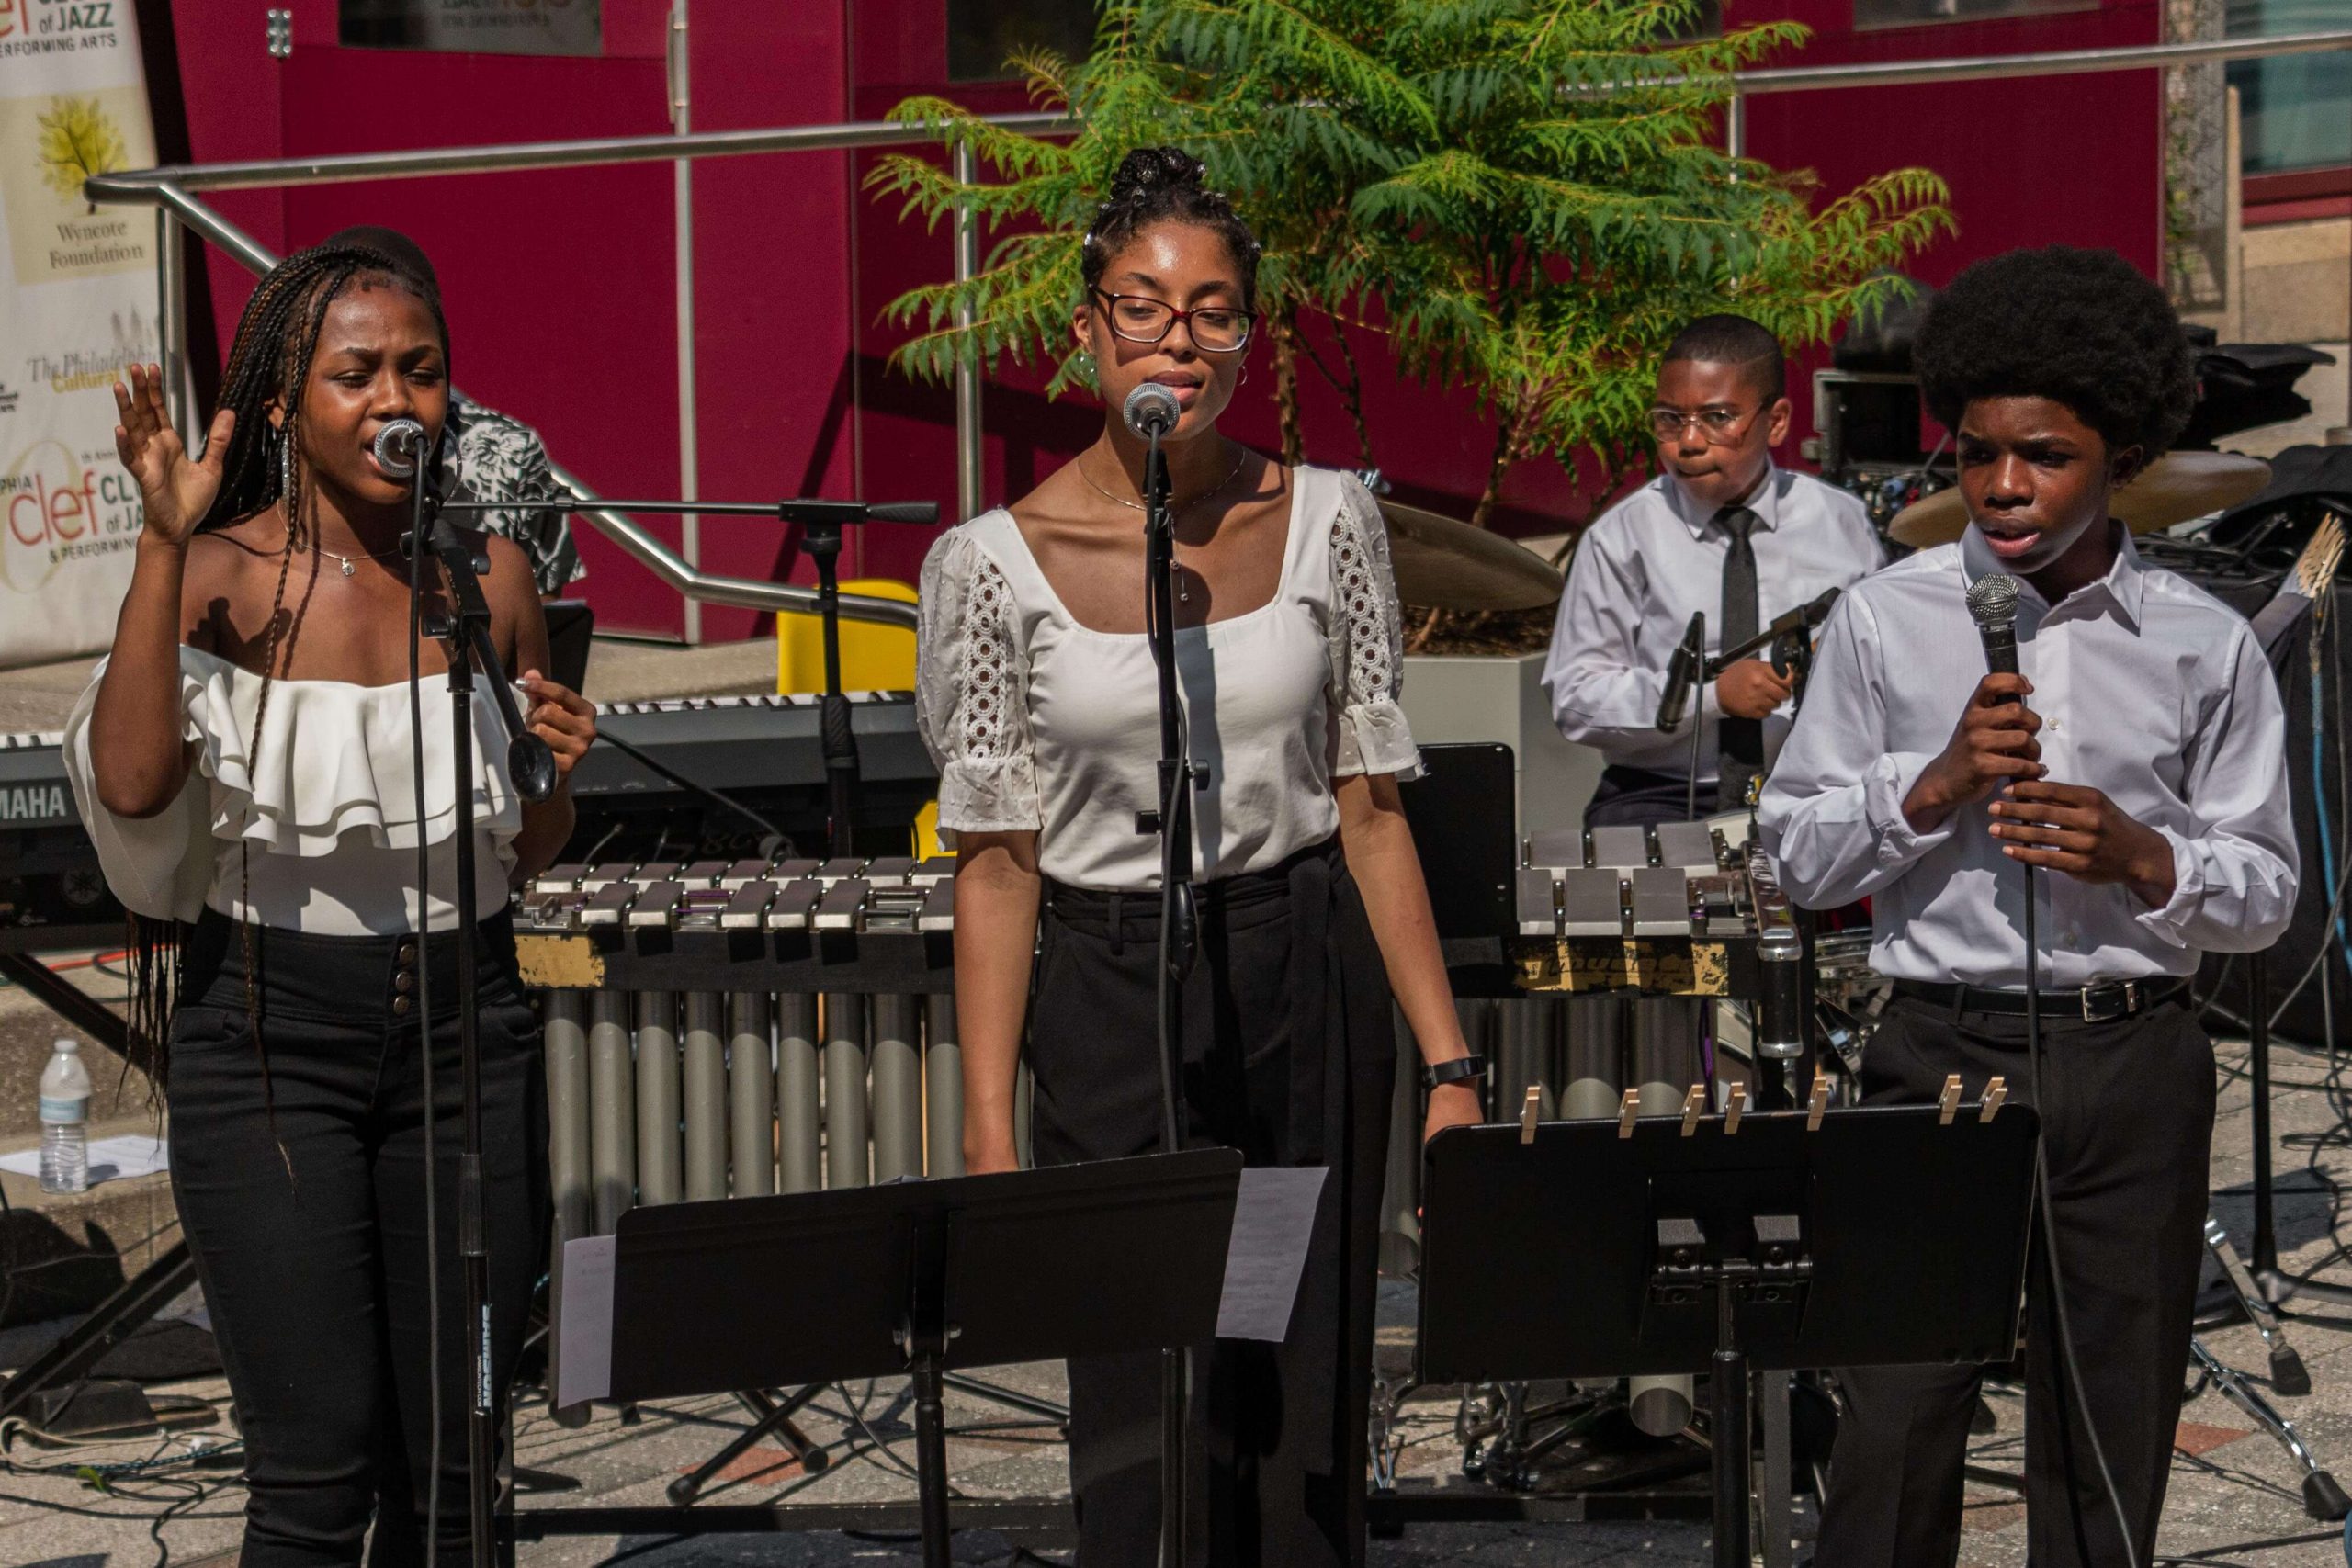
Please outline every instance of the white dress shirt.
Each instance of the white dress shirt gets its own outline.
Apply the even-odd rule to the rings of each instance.
[[[2163,835],[2172,849],[2177,890],[2162,908],[2151,908],[2121,884],[2090,884],[2046,868],[2036,877],[2042,983],[2068,990],[2111,979],[2193,973],[2203,951],[2243,952],[2267,947],[2290,921],[2300,868],[2290,813],[2282,709],[2271,670],[2242,617],[2177,574],[2144,565],[2126,536],[2109,574],[2051,607],[2022,579],[2017,622],[2020,671],[2030,683],[2050,780],[2101,789],[2123,813]],[[1920,773],[1945,747],[1985,667],[1981,637],[1964,604],[1967,584],[1999,565],[1973,526],[1961,542],[1910,556],[1845,595],[1828,622],[1803,710],[1761,795],[1759,829],[1792,897],[1815,909],[1872,898],[1872,968],[1892,978],[2021,989],[2025,984],[2021,868],[1989,833],[1986,802],[1962,807],[1928,833],[1910,827],[1901,806]]]
[[[1706,615],[1709,655],[1721,652],[1722,582],[1731,534],[1713,520],[1717,508],[1690,500],[1669,473],[1639,489],[1593,523],[1577,544],[1542,679],[1558,729],[1569,740],[1592,745],[1611,764],[1685,776],[1690,768],[1692,723],[1699,724],[1698,773],[1702,785],[1716,779],[1720,710],[1713,682],[1707,683],[1679,729],[1668,735],[1655,727],[1668,664],[1694,612]],[[1847,588],[1883,564],[1883,552],[1860,500],[1809,476],[1771,468],[1746,503],[1759,519],[1750,536],[1757,565],[1759,628],[1831,588]],[[1785,707],[1766,720],[1767,757],[1781,742],[1790,720]]]

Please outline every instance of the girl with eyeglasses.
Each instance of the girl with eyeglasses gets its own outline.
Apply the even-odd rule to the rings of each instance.
[[[1197,1561],[1301,1568],[1362,1562],[1377,1222],[1396,1054],[1392,994],[1434,1075],[1425,1131],[1479,1120],[1483,1063],[1464,1043],[1398,787],[1419,765],[1398,701],[1401,621],[1380,513],[1353,477],[1262,458],[1216,428],[1246,372],[1259,246],[1189,154],[1163,147],[1129,154],[1085,242],[1071,332],[1092,364],[1105,414],[1099,440],[1012,505],[970,520],[941,539],[922,571],[919,702],[924,736],[942,767],[940,824],[959,840],[956,976],[965,1057],[967,1165],[977,1173],[1014,1168],[1013,1098],[1025,1030],[1038,1164],[1148,1155],[1160,1146],[1157,1005],[1159,846],[1136,818],[1156,808],[1160,746],[1156,669],[1145,626],[1144,446],[1122,423],[1126,396],[1146,381],[1170,389],[1182,416],[1164,442],[1175,519],[1177,663],[1193,759],[1207,774],[1194,798],[1199,956],[1183,988],[1181,1091],[1187,1142],[1238,1147],[1251,1165],[1329,1167],[1299,1295],[1282,1344],[1218,1341],[1195,1354],[1189,1538]],[[1071,1462],[1084,1565],[1108,1568],[1153,1561],[1159,1531],[1159,1357],[1148,1354],[1071,1362]]]

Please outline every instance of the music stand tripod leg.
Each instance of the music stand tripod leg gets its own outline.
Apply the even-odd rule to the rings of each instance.
[[[1791,1568],[1792,1523],[1792,1470],[1790,1403],[1792,1374],[1786,1371],[1767,1371],[1757,1374],[1763,1443],[1758,1516],[1763,1568]]]
[[[2241,1374],[2213,1355],[2198,1338],[2191,1337],[2190,1357],[2223,1395],[2257,1424],[2284,1449],[2302,1472],[2301,1492],[2306,1513],[2317,1521],[2343,1520],[2352,1510],[2352,1502],[2330,1472],[2320,1467],[2291,1423],[2279,1414]]]
[[[745,1391],[737,1396],[758,1418],[690,1473],[673,1480],[664,1490],[669,1502],[681,1507],[692,1504],[709,1483],[762,1440],[775,1434],[808,1473],[824,1469],[828,1461],[824,1448],[812,1442],[791,1419],[826,1385],[810,1383],[779,1402],[761,1391]]]

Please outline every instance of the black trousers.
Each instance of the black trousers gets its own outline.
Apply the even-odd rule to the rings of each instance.
[[[2153,1554],[2181,1399],[2203,1242],[2215,1094],[2212,1047],[2190,1010],[2172,1000],[2136,1017],[2100,1024],[2045,1017],[2041,1071],[2050,1202],[2080,1380],[2143,1563]],[[1933,1366],[1840,1371],[1843,1404],[1815,1562],[1818,1568],[1928,1568],[1958,1561],[1963,1466],[1980,1368]],[[2059,1338],[2037,1223],[2027,1294],[2027,1470],[2030,1557],[2037,1568],[2107,1568],[2125,1562],[2115,1517],[2058,1359]],[[1959,1073],[1971,1098],[1996,1073],[2021,1104],[2033,1102],[2023,1020],[1896,998],[1866,1051],[1861,1078],[1869,1103],[1933,1103],[1948,1073]]]
[[[415,1011],[416,938],[322,938],[274,930],[255,932],[262,1049],[249,1023],[242,940],[232,923],[209,912],[189,936],[182,1002],[172,1021],[167,1083],[177,1209],[197,1262],[245,1442],[248,1496],[242,1568],[339,1568],[367,1560],[377,1568],[424,1563],[432,1387],[424,1197],[425,1109]],[[547,1111],[537,1023],[515,973],[511,929],[503,918],[483,925],[479,1035],[483,1086],[487,1239],[492,1275],[494,1385],[504,1389],[521,1345],[531,1292],[547,1257]],[[441,1561],[463,1562],[468,1541],[467,1425],[469,1356],[457,1237],[461,1106],[453,936],[440,934],[424,956],[434,1008],[441,1377]]]
[[[1227,1568],[1307,1568],[1364,1562],[1367,1427],[1378,1220],[1396,1047],[1390,992],[1361,898],[1334,840],[1269,871],[1201,886],[1200,954],[1184,990],[1184,1121],[1190,1144],[1238,1147],[1251,1166],[1329,1166],[1288,1339],[1280,1345],[1219,1339],[1195,1348],[1187,1538],[1193,1562]],[[1042,1165],[1134,1156],[1159,1148],[1160,1119],[1156,1034],[1157,893],[1098,894],[1051,886],[1031,1032],[1035,1159]],[[1159,1518],[1160,1358],[1148,1354],[1070,1362],[1071,1461],[1082,1568],[1131,1568],[1155,1561]]]
[[[1600,826],[1641,826],[1690,820],[1691,801],[1689,776],[1613,765],[1604,768],[1583,818],[1586,829]],[[1702,782],[1697,791],[1696,807],[1702,817],[1716,810],[1716,784]]]

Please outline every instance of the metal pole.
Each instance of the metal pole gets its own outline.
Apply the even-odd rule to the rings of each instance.
[[[2246,955],[2246,996],[2248,1007],[2251,1089],[2250,1116],[2253,1162],[2253,1266],[2258,1278],[2266,1280],[2278,1272],[2271,1137],[2272,1097],[2270,1065],[2270,1031],[2272,1006],[2268,972],[2269,953],[2265,949]],[[2326,986],[2330,977],[2323,973],[2322,983]]]
[[[679,494],[684,500],[699,500],[696,382],[695,306],[692,160],[680,157],[673,165],[676,363],[678,406]],[[684,137],[690,130],[687,0],[673,0],[668,35],[670,107],[674,134]],[[680,550],[688,567],[699,569],[699,518],[689,513],[681,519]],[[691,647],[702,643],[701,602],[687,596],[683,603],[683,640]]]
[[[192,448],[194,434],[187,396],[188,384],[185,273],[185,237],[178,220],[170,209],[159,205],[156,211],[156,249],[158,285],[157,335],[167,411],[173,426]]]
[[[980,367],[976,355],[968,355],[958,358],[955,372],[958,520],[978,516],[984,509],[982,491],[983,464]],[[958,286],[969,283],[978,272],[978,218],[967,200],[958,205],[954,231],[954,277]],[[977,183],[977,157],[967,141],[957,142],[951,152],[953,177],[965,186]],[[969,331],[976,318],[968,298],[957,305],[954,322],[959,330]]]
[[[651,162],[696,157],[936,144],[936,129],[922,123],[854,122],[697,133],[405,150],[397,152],[164,166],[94,175],[83,185],[87,201],[152,203],[165,184],[193,190],[273,188],[380,179]],[[1732,80],[1740,93],[1772,93],[1940,81],[1984,80],[2173,67],[2242,59],[2272,58],[2352,49],[2352,28],[2171,44],[1737,72]],[[1039,136],[1075,134],[1075,122],[1060,112],[1026,112],[983,117],[989,126]],[[1660,76],[1595,85],[1594,92],[1679,85],[1680,78]]]
[[[1747,157],[1746,96],[1736,85],[1728,96],[1725,111],[1726,130],[1726,152],[1732,159],[1741,159]]]

